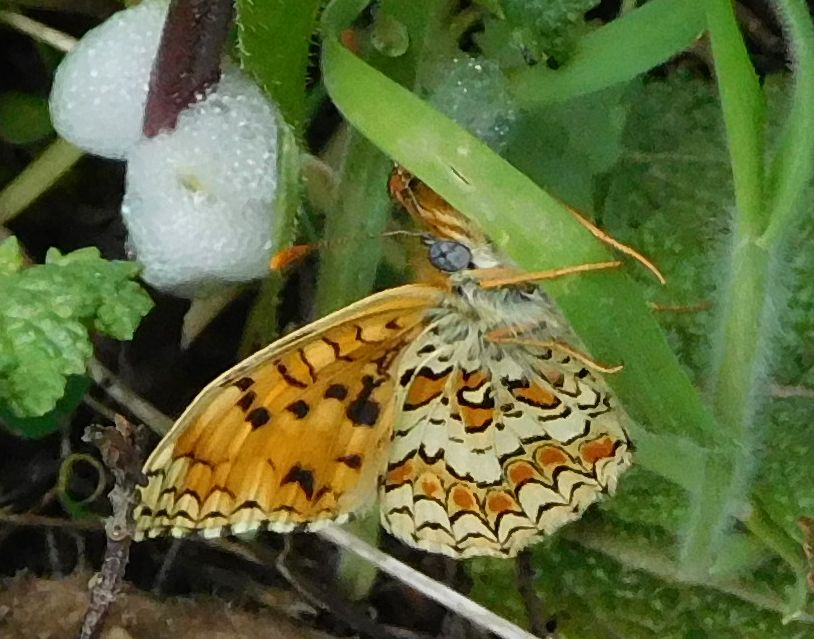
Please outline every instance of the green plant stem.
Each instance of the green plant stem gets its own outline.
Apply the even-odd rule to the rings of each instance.
[[[328,247],[323,251],[317,288],[316,313],[320,316],[358,299],[369,293],[372,288],[382,252],[382,243],[365,237],[380,234],[385,230],[393,206],[387,191],[387,183],[393,162],[354,128],[350,133],[339,174],[336,209],[327,216],[324,237],[329,240],[348,238],[354,241]],[[371,51],[372,62],[402,85],[410,87],[416,83],[419,67],[425,63],[433,48],[439,46],[440,37],[428,36],[442,21],[446,3],[440,3],[435,0],[414,0],[407,4],[399,0],[382,0],[378,8],[405,26],[409,35],[410,45],[405,54],[394,58]],[[374,96],[359,96],[371,100]]]
[[[711,0],[707,5],[707,17],[734,179],[736,204],[729,250],[724,268],[726,275],[720,293],[718,324],[713,339],[713,359],[711,386],[716,416],[730,442],[720,448],[707,470],[712,475],[706,482],[707,489],[693,495],[691,506],[693,516],[685,535],[682,557],[685,569],[693,574],[703,574],[716,554],[731,519],[747,501],[756,443],[760,438],[754,416],[764,400],[766,371],[770,361],[775,307],[783,303],[778,243],[768,246],[760,240],[773,212],[767,210],[763,165],[764,99],[753,70],[729,0]],[[806,181],[797,178],[789,181],[797,190],[787,189],[782,202],[797,202]]]
[[[761,382],[768,347],[767,340],[767,321],[770,275],[770,254],[751,238],[742,226],[736,224],[729,261],[730,276],[722,292],[720,324],[721,330],[718,346],[720,353],[714,368],[714,397],[720,423],[728,430],[734,442],[746,445],[754,412],[762,398],[758,386]]]
[[[770,216],[769,225],[761,239],[761,244],[767,247],[781,242],[793,230],[802,213],[800,199],[814,173],[814,27],[804,0],[775,0],[793,56],[795,72],[795,80],[791,100],[791,107],[775,154],[769,166],[767,182],[767,197]]]
[[[76,164],[83,155],[81,150],[61,138],[57,138],[46,150],[33,161],[0,192],[0,224],[4,224],[11,220],[52,187],[55,182]]]
[[[765,101],[736,20],[731,0],[708,0],[706,4],[707,10],[707,22],[730,155],[739,222],[750,237],[755,237],[765,229],[767,218],[763,190],[763,167],[765,123]]]
[[[729,258],[729,277],[721,291],[719,323],[714,344],[718,354],[712,370],[714,407],[718,421],[730,439],[729,443],[719,447],[717,454],[709,458],[704,490],[691,496],[691,511],[697,515],[685,534],[681,556],[685,570],[690,574],[701,575],[711,566],[735,515],[747,503],[758,435],[755,431],[754,416],[763,398],[772,319],[770,315],[771,271],[770,255],[749,237],[745,228],[736,222]]]
[[[638,540],[630,541],[623,539],[615,531],[589,530],[583,526],[576,530],[566,529],[563,533],[563,537],[584,547],[609,556],[627,568],[639,570],[655,576],[669,583],[684,584],[711,588],[738,598],[760,608],[783,614],[787,613],[785,603],[780,597],[764,590],[758,590],[746,582],[715,576],[689,576],[684,573],[682,566],[674,561],[659,548],[652,547]]]
[[[753,500],[749,516],[743,520],[748,530],[766,546],[787,563],[795,575],[796,579],[796,586],[787,590],[787,609],[784,616],[795,618],[803,612],[808,596],[808,586],[807,582],[808,564],[800,544],[772,520],[757,500]]]
[[[680,554],[683,570],[694,578],[701,578],[713,564],[733,517],[748,499],[749,477],[754,451],[753,419],[761,396],[760,384],[767,354],[767,311],[770,255],[755,243],[764,226],[762,144],[764,129],[763,99],[729,0],[711,0],[707,4],[707,18],[735,186],[736,208],[725,269],[726,277],[721,287],[717,330],[713,338],[712,396],[716,416],[728,441],[720,445],[716,455],[707,460],[704,490],[691,494],[690,514]]]
[[[749,515],[742,520],[748,530],[781,558],[797,573],[806,571],[806,559],[801,545],[773,522],[759,503],[753,501],[751,506]]]
[[[350,131],[341,169],[336,208],[327,216],[324,237],[337,243],[330,244],[322,251],[315,307],[315,315],[320,317],[366,295],[372,288],[382,250],[381,241],[367,239],[366,236],[381,234],[387,224],[392,205],[386,189],[387,180],[392,166],[388,159],[366,139],[354,131]]]
[[[516,73],[510,79],[510,87],[520,107],[530,109],[543,104],[563,101],[627,81],[666,61],[688,47],[704,32],[704,7],[707,0],[652,0],[641,7],[629,12],[581,39],[575,52],[561,68],[555,70],[539,65]]]

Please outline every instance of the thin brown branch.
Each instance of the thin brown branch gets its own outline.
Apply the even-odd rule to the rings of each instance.
[[[113,373],[106,368],[97,360],[93,358],[88,363],[88,373],[95,383],[109,396],[128,410],[131,414],[158,434],[163,435],[167,433],[172,426],[173,420],[160,411],[133,391]]]
[[[780,398],[801,398],[814,399],[814,389],[802,386],[789,386],[774,384],[770,384],[770,392],[773,397]]]
[[[97,520],[86,519],[82,520],[66,519],[27,513],[13,514],[0,512],[0,524],[5,524],[22,527],[62,528],[75,531],[100,531],[103,527],[101,523]]]
[[[110,607],[115,601],[120,590],[129,557],[129,550],[134,530],[133,510],[138,500],[137,486],[144,483],[141,470],[146,444],[146,429],[140,426],[133,426],[121,416],[116,419],[114,428],[90,426],[83,436],[83,440],[96,445],[100,450],[103,460],[114,476],[114,487],[108,495],[114,512],[105,523],[107,544],[101,570],[92,582],[89,603],[78,639],[95,639],[100,636]]]

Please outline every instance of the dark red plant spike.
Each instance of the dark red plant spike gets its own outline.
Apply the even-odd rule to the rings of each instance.
[[[174,128],[179,114],[210,86],[219,80],[222,51],[228,34],[234,11],[233,0],[171,0],[157,55],[153,65],[143,124],[143,132],[146,137],[153,137],[161,131]]]

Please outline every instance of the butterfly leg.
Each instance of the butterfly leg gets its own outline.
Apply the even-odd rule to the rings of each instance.
[[[514,285],[558,278],[563,276],[580,273],[621,267],[622,262],[618,260],[604,262],[588,263],[533,272],[521,272],[514,269],[502,267],[479,269],[473,269],[467,272],[478,281],[479,285],[483,288],[496,288],[509,285]]]
[[[623,365],[609,366],[596,361],[586,354],[559,340],[540,340],[517,337],[515,332],[517,327],[493,330],[486,337],[494,343],[505,344],[513,344],[538,348],[546,348],[559,351],[576,359],[590,368],[605,374],[617,373],[623,369]]]

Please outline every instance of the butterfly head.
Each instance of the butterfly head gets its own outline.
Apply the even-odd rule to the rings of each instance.
[[[488,239],[475,223],[458,211],[420,180],[398,165],[392,173],[389,183],[389,189],[392,197],[408,211],[415,222],[429,231],[425,238],[425,242],[430,248],[430,262],[439,270],[450,273],[475,268],[489,268],[498,266],[502,263]]]

